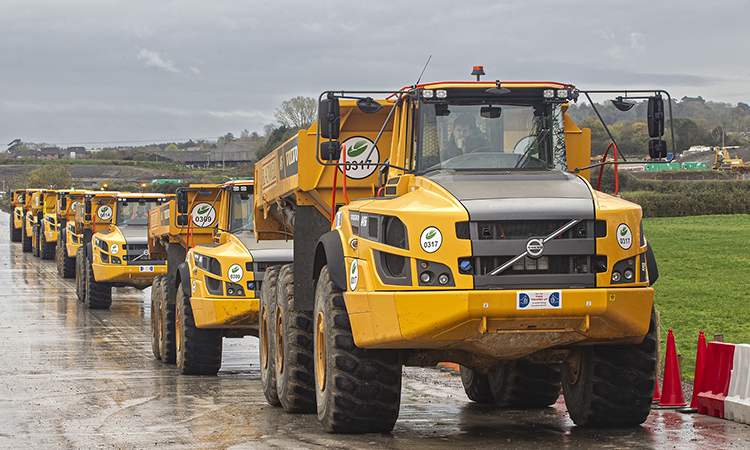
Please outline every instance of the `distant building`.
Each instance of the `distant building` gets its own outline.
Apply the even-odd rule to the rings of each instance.
[[[39,153],[39,158],[42,159],[60,159],[60,149],[59,149],[55,147],[49,147],[47,148],[42,148]]]

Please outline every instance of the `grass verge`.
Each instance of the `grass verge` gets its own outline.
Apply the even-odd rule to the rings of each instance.
[[[723,334],[726,343],[750,343],[750,267],[750,215],[716,215],[673,218],[650,218],[643,221],[644,232],[654,251],[660,275],[654,287],[656,308],[661,312],[662,340],[666,343],[667,329],[673,329],[678,350],[683,355],[682,378],[693,379],[699,330],[704,330],[708,341],[712,341],[715,334]]]

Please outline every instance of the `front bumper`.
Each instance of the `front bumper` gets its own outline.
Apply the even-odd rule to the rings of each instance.
[[[560,308],[524,309],[519,307],[519,291],[476,290],[464,291],[369,292],[346,292],[344,295],[356,344],[364,348],[422,349],[455,349],[507,359],[516,359],[547,348],[603,343],[612,344],[638,344],[648,332],[654,294],[653,288],[618,288],[560,289]]]
[[[196,326],[200,328],[229,329],[257,329],[259,316],[259,299],[236,296],[237,297],[207,297],[203,281],[191,279],[191,294],[190,301]]]
[[[155,277],[159,275],[166,275],[167,271],[167,264],[159,265],[132,265],[102,264],[95,261],[91,264],[95,280],[99,282],[116,283],[121,283],[127,285],[142,287],[146,287],[151,285]]]

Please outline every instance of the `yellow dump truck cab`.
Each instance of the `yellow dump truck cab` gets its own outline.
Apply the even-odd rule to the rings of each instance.
[[[151,319],[153,336],[161,336],[154,345],[154,353],[165,362],[175,362],[183,374],[215,374],[221,365],[222,337],[239,337],[258,334],[259,294],[267,266],[292,262],[292,242],[257,242],[254,233],[253,210],[253,182],[249,180],[238,180],[215,186],[194,186],[178,189],[176,200],[169,210],[153,213],[150,235],[162,242],[162,248],[177,249],[183,259],[173,270],[172,261],[176,259],[170,258],[169,275],[159,282],[165,299],[153,307],[162,314]],[[173,344],[169,335],[171,328],[177,334]],[[167,288],[174,285],[174,301]],[[161,227],[155,226],[156,220],[161,220]]]
[[[11,214],[9,222],[9,234],[11,242],[22,242],[22,230],[24,222],[25,212],[24,213],[25,197],[25,189],[18,189],[11,192],[10,198]]]
[[[277,389],[264,390],[268,401],[294,412],[302,402],[287,393],[304,391],[326,429],[333,432],[390,431],[398,416],[401,365],[433,365],[440,361],[460,363],[463,384],[470,399],[510,407],[541,407],[556,402],[562,384],[573,420],[580,425],[638,425],[649,413],[656,371],[656,346],[652,287],[658,274],[652,252],[642,232],[640,206],[592,189],[587,179],[590,160],[590,130],[580,130],[565,111],[583,93],[570,84],[551,82],[474,82],[430,83],[407,87],[377,102],[363,93],[327,92],[321,95],[319,122],[256,164],[256,216],[256,231],[262,240],[293,233],[295,245],[293,311],[311,321],[306,336],[313,344],[304,350],[279,337],[291,325],[278,290],[261,299],[262,310],[267,305],[272,326],[260,330],[272,337],[261,348],[262,385],[275,384]],[[662,91],[653,91],[649,98],[649,133],[655,138],[649,147],[657,157],[664,149]],[[392,399],[384,402],[363,397],[341,402],[359,387],[372,385],[358,368],[372,365],[381,374],[377,397]],[[310,350],[314,363],[286,374],[272,364]],[[289,148],[297,157],[294,174],[289,172]],[[612,405],[611,412],[592,414],[601,404]],[[351,359],[351,366],[341,368],[340,358]],[[617,390],[630,392],[626,400]]]
[[[55,250],[55,259],[59,276],[66,278],[75,278],[75,258],[77,249],[81,244],[83,237],[75,234],[75,210],[79,205],[83,208],[83,202],[85,190],[58,190],[54,215],[57,234]]]
[[[174,195],[153,193],[118,193],[107,201],[97,202],[96,223],[101,223],[93,233],[90,240],[84,240],[85,250],[85,304],[92,309],[110,308],[112,300],[112,287],[120,287],[129,286],[143,289],[151,285],[154,277],[166,273],[166,259],[151,257],[148,250],[148,211],[166,203]]]

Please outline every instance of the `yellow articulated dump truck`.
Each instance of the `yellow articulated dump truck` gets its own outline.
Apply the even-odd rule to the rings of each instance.
[[[26,198],[26,217],[24,229],[25,233],[23,241],[23,251],[26,252],[30,251],[34,257],[40,257],[40,228],[45,209],[44,200],[47,189],[29,189]],[[27,242],[30,243],[30,248],[27,247]]]
[[[64,278],[75,278],[75,262],[77,249],[82,245],[83,237],[76,234],[75,211],[78,206],[83,207],[84,197],[87,190],[59,190],[55,207],[55,220],[57,232],[57,240],[55,254],[55,258],[58,274]]]
[[[9,233],[11,242],[22,242],[22,231],[24,223],[25,211],[24,212],[25,202],[25,189],[18,189],[11,192],[10,200],[12,212],[11,213],[12,216],[9,221]]]
[[[83,281],[78,283],[83,287],[85,304],[91,309],[105,309],[111,307],[112,297],[112,287],[123,287],[128,286],[143,289],[151,285],[154,277],[166,273],[166,261],[162,258],[155,258],[148,253],[148,211],[167,202],[170,198],[174,198],[174,194],[128,193],[121,192],[109,198],[98,199],[94,197],[84,203],[84,214],[92,214],[92,237],[84,240],[83,246],[76,255],[84,260],[77,263],[80,267],[79,275],[83,275]]]
[[[512,408],[543,407],[556,402],[562,388],[572,421],[581,426],[636,426],[649,415],[655,380],[657,346],[651,285],[658,275],[652,253],[642,231],[640,206],[594,190],[587,179],[590,160],[590,129],[580,129],[566,113],[569,103],[586,93],[566,83],[486,81],[422,83],[393,92],[323,92],[317,121],[255,165],[255,232],[259,240],[294,239],[294,264],[267,269],[261,296],[260,341],[262,387],[268,403],[292,412],[316,412],[326,431],[347,433],[390,432],[399,414],[402,366],[433,366],[441,361],[459,363],[464,388],[470,400]],[[665,157],[663,91],[652,91],[649,98],[650,151],[653,157]]]
[[[43,216],[40,221],[37,234],[38,236],[39,255],[42,260],[51,260],[55,258],[56,252],[57,241],[60,230],[60,224],[58,221],[56,208],[58,200],[63,190],[47,190],[44,195],[43,203],[44,205],[42,212]]]
[[[253,230],[253,182],[249,180],[238,180],[219,185],[194,185],[176,190],[176,200],[151,212],[149,219],[149,247],[152,254],[166,257],[168,261],[168,273],[154,280],[152,291],[152,346],[155,357],[167,363],[176,363],[181,373],[211,375],[220,370],[223,337],[258,336],[259,294],[267,276],[266,267],[292,262],[292,242],[257,242]]]

